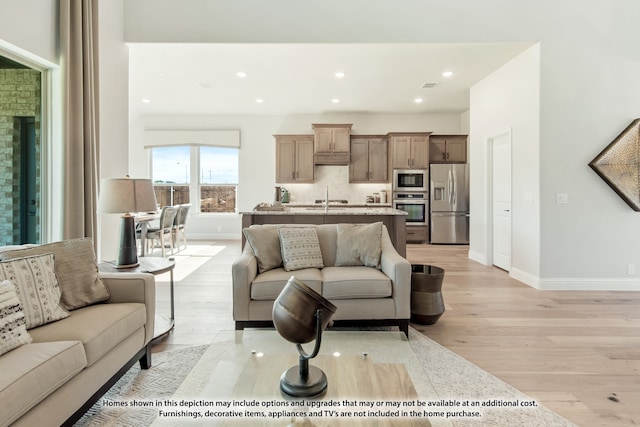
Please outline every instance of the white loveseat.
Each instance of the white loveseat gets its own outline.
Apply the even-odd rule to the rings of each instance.
[[[233,314],[237,331],[249,327],[272,327],[272,309],[274,301],[292,274],[338,307],[333,319],[336,326],[344,325],[348,326],[397,325],[407,336],[410,316],[411,268],[409,261],[399,255],[393,246],[386,227],[378,222],[380,229],[380,239],[359,240],[357,236],[359,226],[366,232],[375,228],[375,224],[271,225],[253,225],[244,231],[247,240],[241,257],[234,262],[232,268],[233,292]],[[264,261],[279,250],[283,259],[287,257],[282,247],[278,247],[273,236],[279,236],[278,228],[312,228],[316,230],[322,261],[321,266],[287,271],[283,265],[277,266],[277,259],[265,268]],[[379,244],[379,258],[376,266],[375,259],[362,262],[371,266],[343,264],[355,264],[367,254],[362,254],[362,245],[372,248]]]
[[[0,426],[46,426],[71,425],[137,361],[144,370],[151,365],[151,341],[154,329],[155,301],[154,275],[141,273],[98,273],[91,241],[87,239],[79,239],[6,252],[7,247],[0,248],[2,295],[6,298],[10,292],[19,297],[12,282],[25,281],[17,277],[12,265],[28,259],[45,259],[54,253],[55,274],[59,279],[62,295],[60,306],[66,305],[62,318],[31,328],[22,327],[23,342],[0,356]],[[14,325],[1,331],[8,337],[15,334]],[[6,314],[12,305],[6,303],[2,309]],[[69,280],[82,278],[69,288]],[[28,307],[23,312],[28,315]]]

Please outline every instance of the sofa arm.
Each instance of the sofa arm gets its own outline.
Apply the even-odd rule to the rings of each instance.
[[[411,266],[410,262],[399,254],[394,247],[387,232],[383,232],[381,244],[381,271],[390,278],[392,283],[392,295],[395,305],[397,319],[409,319],[411,315]]]
[[[133,302],[145,304],[146,310],[146,324],[145,343],[147,343],[152,339],[154,334],[155,312],[156,293],[154,276],[149,273],[100,273],[100,276],[108,288],[110,293],[110,297],[107,303],[128,303]]]
[[[241,256],[232,263],[232,281],[233,303],[233,319],[239,321],[249,320],[250,286],[257,276],[258,272],[257,259],[247,243]]]

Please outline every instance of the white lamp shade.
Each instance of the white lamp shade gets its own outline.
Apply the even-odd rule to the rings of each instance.
[[[112,179],[102,179],[98,203],[98,211],[101,213],[125,213],[155,211],[157,210],[157,203],[153,184],[150,179],[112,178]]]

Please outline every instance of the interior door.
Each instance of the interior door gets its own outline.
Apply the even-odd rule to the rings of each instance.
[[[511,265],[511,139],[509,133],[504,133],[491,139],[492,147],[492,227],[493,266],[494,265],[509,272]]]

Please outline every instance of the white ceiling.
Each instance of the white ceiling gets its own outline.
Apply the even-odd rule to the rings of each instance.
[[[478,43],[450,44],[130,44],[130,113],[132,117],[147,114],[305,114],[350,113],[460,113],[469,109],[469,88],[531,45],[531,43]],[[423,83],[438,83],[433,89],[423,89]],[[338,70],[347,74],[342,80],[334,76]],[[452,71],[454,76],[447,78],[442,76],[443,71]],[[240,71],[248,73],[244,79],[235,74]],[[414,98],[423,98],[422,104],[415,104]],[[257,98],[264,99],[263,104],[256,103]],[[341,102],[333,103],[332,98],[338,98]]]

